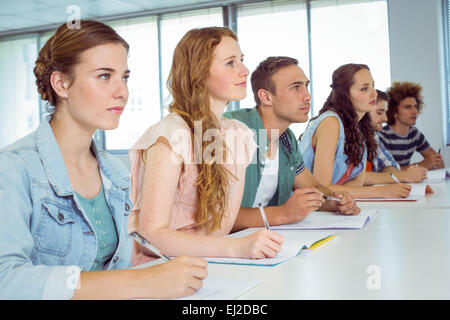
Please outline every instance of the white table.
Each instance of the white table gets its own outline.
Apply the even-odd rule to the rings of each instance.
[[[260,300],[265,299],[275,300],[306,299],[450,299],[450,181],[431,185],[435,193],[417,202],[390,202],[365,203],[365,207],[375,207],[379,209],[378,215],[362,230],[346,230],[334,231],[341,238],[335,243],[312,252],[303,251],[296,257],[274,267],[251,266],[216,264],[210,263],[208,267],[209,276],[239,279],[247,279],[264,280],[260,284],[241,295],[238,299]]]
[[[374,203],[379,210],[378,216],[361,231],[346,230],[336,231],[340,238],[338,242],[315,252],[303,252],[298,256],[275,267],[264,267],[210,264],[208,268],[210,275],[247,279],[262,279],[262,283],[239,297],[239,299],[393,299],[450,299],[450,181],[432,185],[435,193],[420,201],[403,203]]]
[[[395,209],[382,209],[378,215],[364,230],[352,231],[336,231],[340,238],[338,242],[315,252],[303,252],[298,256],[275,267],[265,267],[210,264],[208,268],[210,275],[247,279],[262,279],[262,283],[241,296],[240,299],[450,299],[450,210],[438,209],[423,210]],[[380,289],[373,288],[378,283],[369,281],[377,276],[374,271],[378,270]]]

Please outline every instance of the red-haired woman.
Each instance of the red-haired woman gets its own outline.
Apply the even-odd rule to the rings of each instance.
[[[241,122],[224,118],[222,114],[228,101],[243,99],[246,94],[246,82],[249,72],[243,63],[243,56],[234,33],[227,28],[210,27],[191,30],[185,34],[176,47],[168,82],[173,99],[167,116],[158,123],[150,127],[135,144],[130,152],[132,188],[131,196],[134,206],[130,219],[130,230],[136,230],[166,253],[173,256],[186,255],[209,257],[230,257],[257,258],[274,257],[281,248],[282,237],[274,232],[262,230],[240,239],[222,237],[231,231],[242,200],[246,167],[250,162],[256,147],[251,131]],[[133,264],[137,264],[152,259],[151,254],[136,245]]]

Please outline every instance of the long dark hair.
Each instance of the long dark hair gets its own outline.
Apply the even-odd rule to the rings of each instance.
[[[319,113],[319,115],[329,110],[333,111],[338,114],[343,123],[345,134],[345,140],[344,151],[347,156],[346,164],[353,163],[356,167],[361,163],[363,156],[365,147],[367,147],[367,160],[372,161],[376,155],[377,144],[374,137],[374,131],[371,124],[369,113],[365,114],[362,119],[358,122],[358,118],[350,99],[349,92],[350,88],[354,83],[354,74],[362,69],[370,70],[368,66],[363,64],[347,64],[341,66],[333,72],[331,88],[331,92]]]

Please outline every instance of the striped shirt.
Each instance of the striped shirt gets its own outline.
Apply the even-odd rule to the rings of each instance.
[[[412,156],[415,151],[422,152],[428,148],[429,144],[425,138],[425,137],[415,126],[411,126],[408,133],[405,136],[399,135],[387,124],[378,134],[381,142],[383,143],[386,148],[392,155],[399,165],[404,166],[409,165]]]

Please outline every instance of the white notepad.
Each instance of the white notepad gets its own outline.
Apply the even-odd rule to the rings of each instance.
[[[336,212],[316,211],[311,213],[300,222],[290,224],[275,226],[272,227],[273,230],[328,230],[351,229],[363,229],[365,225],[375,218],[378,209],[364,209],[357,215],[344,215]]]
[[[273,266],[286,261],[298,255],[303,248],[308,248],[315,243],[328,237],[333,235],[334,233],[327,231],[309,231],[287,230],[277,230],[276,232],[280,234],[284,237],[284,241],[282,245],[282,248],[274,258],[255,259],[235,258],[215,258],[217,257],[204,258],[209,262],[213,263],[232,264],[254,265],[263,266]],[[230,235],[229,237],[239,238],[250,234],[262,228],[249,228]]]

